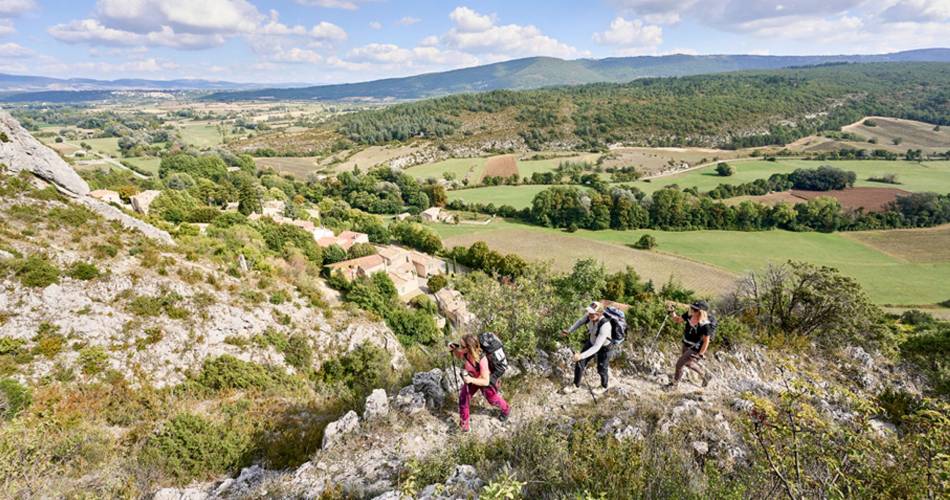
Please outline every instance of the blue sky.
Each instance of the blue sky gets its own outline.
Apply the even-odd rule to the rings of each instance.
[[[950,0],[791,0],[772,2],[757,0],[507,0],[472,0],[467,2],[415,0],[0,0],[0,72],[68,77],[114,78],[133,77],[158,79],[202,78],[240,81],[338,83],[445,70],[534,55],[568,58],[671,54],[815,54],[874,53],[950,45]]]

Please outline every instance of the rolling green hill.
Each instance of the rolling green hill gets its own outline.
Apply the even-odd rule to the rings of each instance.
[[[459,93],[509,89],[530,89],[550,86],[608,82],[618,83],[648,77],[683,76],[744,70],[762,70],[832,63],[904,62],[915,61],[950,62],[950,49],[923,49],[889,54],[868,55],[796,56],[718,55],[677,55],[567,60],[548,57],[532,57],[443,72],[349,84],[325,85],[301,88],[281,88],[216,93],[209,96],[209,100],[252,100],[256,99],[299,100],[339,100],[355,98],[396,99],[415,99]]]

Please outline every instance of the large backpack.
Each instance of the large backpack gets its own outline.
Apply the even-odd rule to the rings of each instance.
[[[490,385],[497,388],[496,381],[503,376],[508,367],[508,361],[501,341],[493,332],[484,332],[478,337],[481,348],[488,360],[490,375]]]
[[[604,318],[611,322],[611,343],[614,345],[622,343],[625,339],[627,330],[627,325],[624,312],[618,308],[611,306],[607,306],[604,311]]]

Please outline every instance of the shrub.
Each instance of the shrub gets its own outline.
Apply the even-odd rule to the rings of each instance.
[[[251,436],[249,432],[242,432],[244,427],[233,422],[217,424],[199,416],[186,413],[181,413],[165,422],[157,432],[146,439],[140,457],[144,464],[157,467],[166,474],[183,483],[198,479],[204,479],[237,469],[250,461]]]
[[[421,294],[410,299],[409,304],[412,307],[416,309],[427,313],[431,315],[436,315],[438,311],[437,304],[427,295]]]
[[[643,234],[633,246],[638,249],[647,250],[655,248],[657,246],[657,242],[653,236],[649,234]]]
[[[354,259],[366,256],[377,254],[376,247],[369,243],[355,243],[347,252],[347,259]]]
[[[104,371],[108,364],[108,355],[102,347],[96,346],[94,347],[85,347],[79,351],[78,363],[83,373],[88,376],[94,376]]]
[[[93,212],[83,206],[75,205],[69,205],[65,207],[54,207],[47,212],[47,222],[57,223],[72,227],[79,227],[97,218]]]
[[[94,279],[100,276],[100,271],[94,264],[78,261],[72,264],[66,272],[66,275],[74,279],[81,280],[86,280],[86,281]]]
[[[11,419],[15,417],[31,404],[32,400],[32,396],[30,390],[15,380],[11,379],[2,379],[0,382],[0,418],[7,419]]]
[[[386,323],[404,346],[410,346],[416,344],[433,345],[442,335],[430,313],[422,310],[412,310],[404,308],[397,308],[388,312],[386,316]]]
[[[365,343],[336,359],[327,360],[322,366],[318,374],[322,381],[329,384],[341,384],[351,389],[359,391],[367,391],[383,386],[390,372],[390,355],[386,350],[369,343]]]
[[[715,170],[717,175],[725,177],[728,176],[732,176],[734,173],[734,167],[724,162],[717,163]]]
[[[9,355],[14,356],[20,353],[25,343],[24,340],[11,337],[0,337],[0,356]]]
[[[865,119],[863,123],[866,127],[875,127],[877,126],[877,122],[875,120],[871,119]]]
[[[250,362],[243,361],[229,355],[224,355],[214,358],[205,358],[200,374],[194,379],[201,385],[212,390],[239,389],[253,389],[262,390],[289,383],[287,376],[284,372],[273,367],[266,367]]]
[[[285,361],[299,371],[305,371],[310,369],[312,365],[313,355],[313,349],[307,336],[299,333],[289,336],[286,347],[283,351]]]
[[[441,274],[437,274],[430,277],[427,281],[427,287],[430,293],[435,293],[448,285],[448,280],[445,275]]]
[[[37,354],[41,354],[48,358],[54,357],[62,351],[65,344],[65,337],[59,333],[59,327],[47,322],[42,322],[39,327],[37,334],[33,339],[37,343],[34,350]]]
[[[45,258],[38,255],[33,255],[20,262],[15,273],[19,278],[24,286],[44,288],[52,284],[58,283],[60,275],[60,270]]]

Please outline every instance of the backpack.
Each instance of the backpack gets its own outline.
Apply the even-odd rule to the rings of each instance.
[[[625,339],[627,329],[627,325],[624,312],[618,308],[611,306],[609,306],[604,309],[604,318],[611,322],[611,343],[614,345],[622,343]]]
[[[483,332],[478,338],[481,349],[488,359],[490,375],[489,381],[491,386],[496,387],[497,380],[503,376],[508,367],[508,361],[501,341],[493,332]]]

